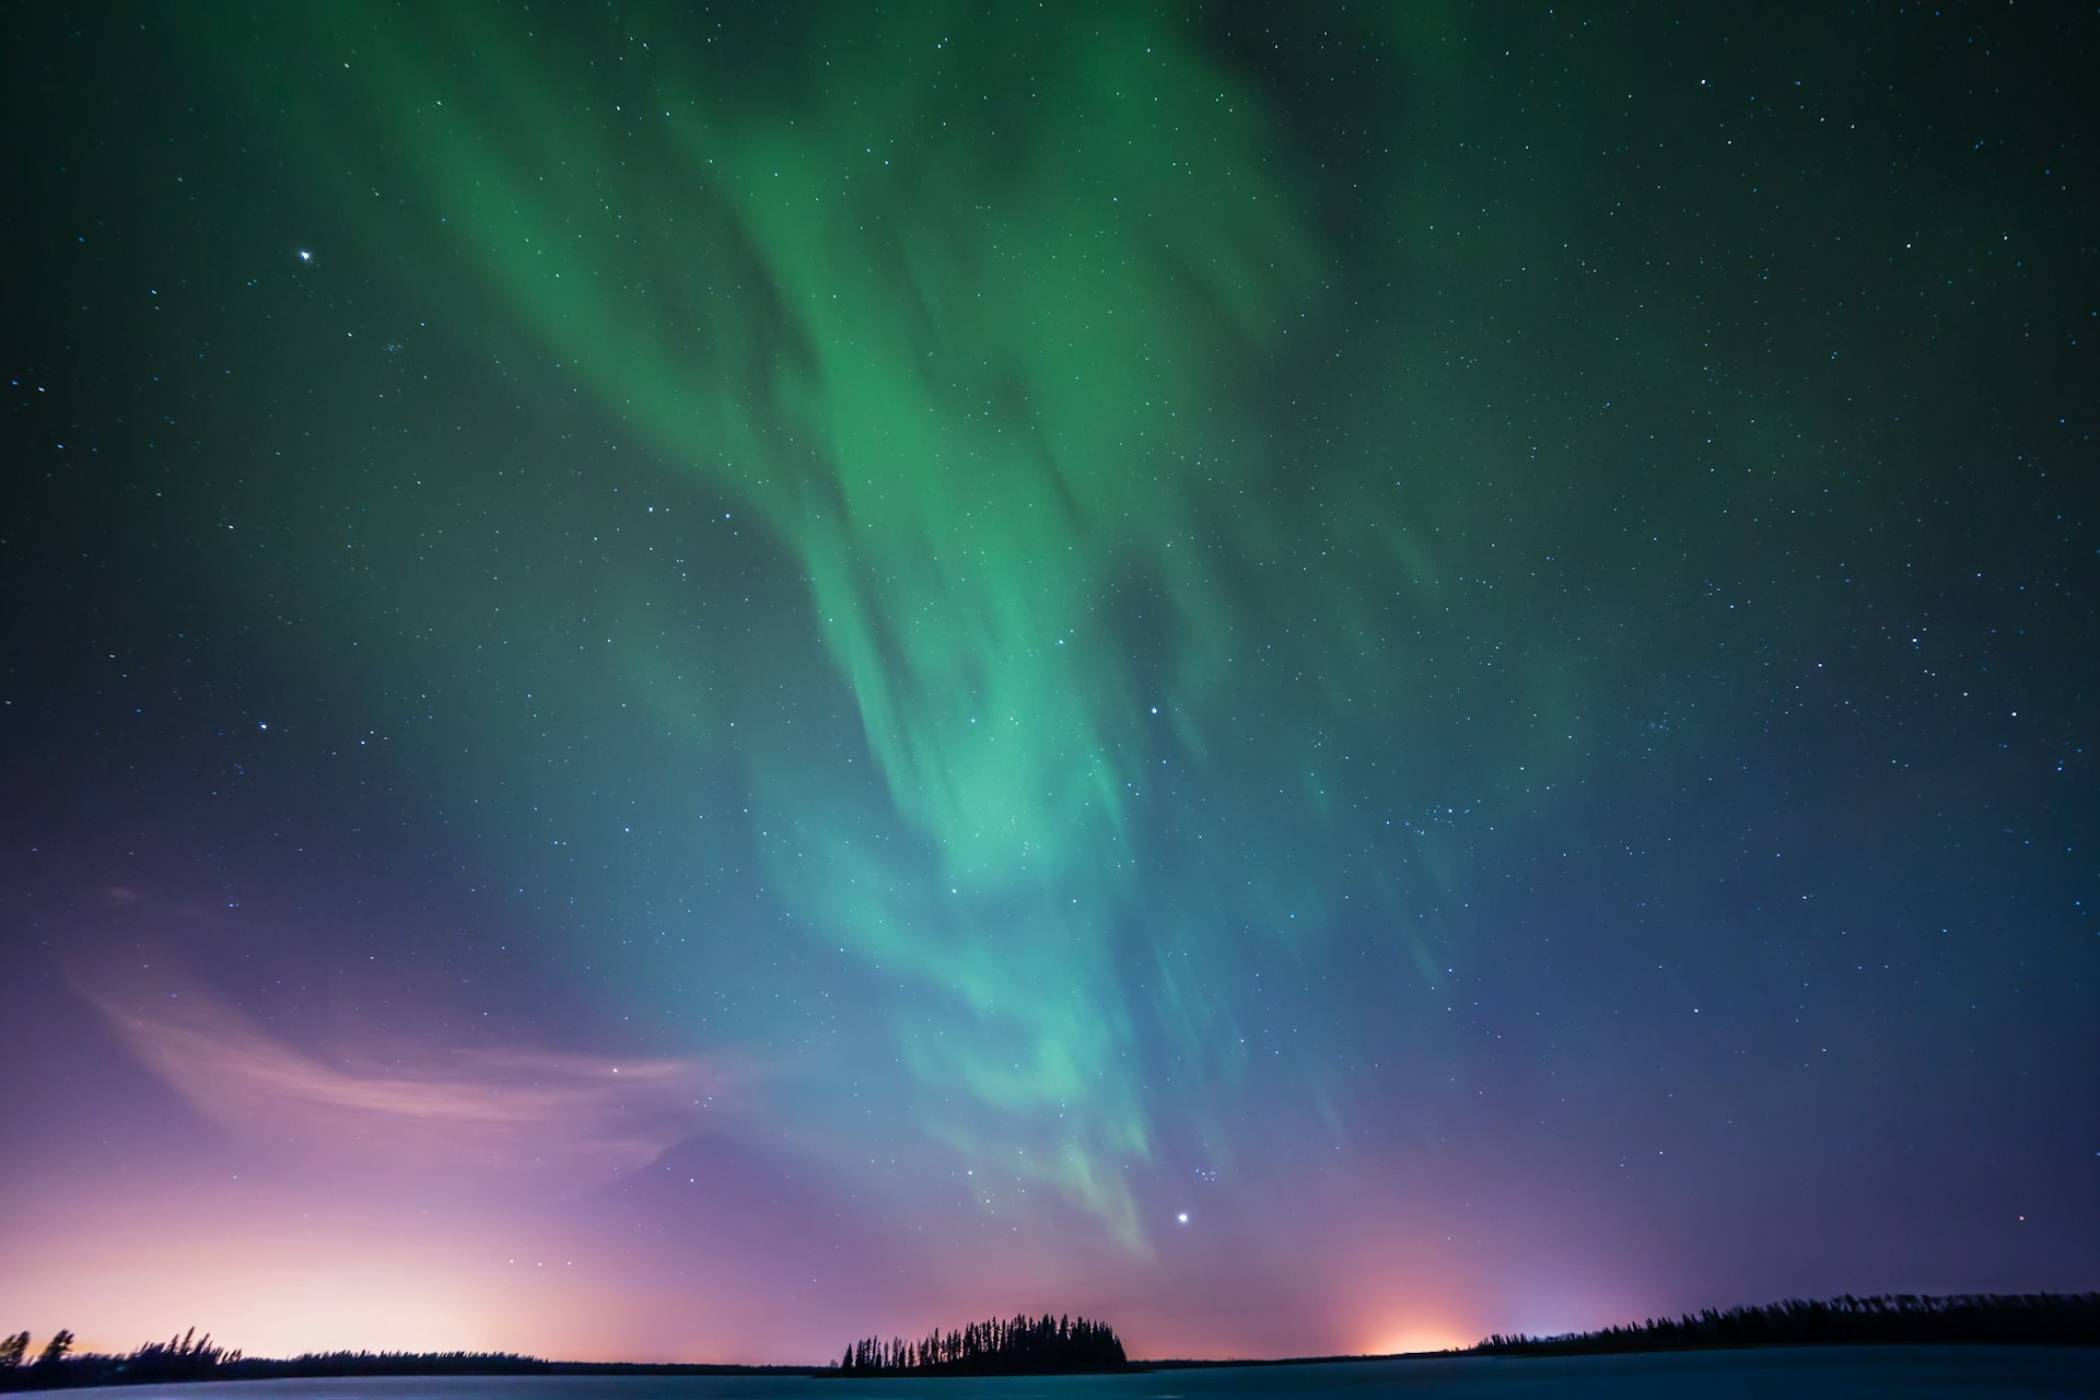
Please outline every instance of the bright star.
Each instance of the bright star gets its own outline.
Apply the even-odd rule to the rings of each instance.
[[[1178,1223],[1184,1225],[1189,1223],[1190,1217],[1188,1211],[1178,1212],[1176,1218]]]
[[[303,263],[311,263],[313,256],[310,250],[300,249],[297,254],[299,260]]]

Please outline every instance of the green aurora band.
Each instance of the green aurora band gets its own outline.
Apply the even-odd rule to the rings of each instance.
[[[665,960],[685,956],[709,989],[710,1032],[756,1034],[769,939],[857,959],[875,994],[829,1047],[894,1056],[913,1132],[1055,1189],[1133,1250],[1147,1248],[1130,1181],[1170,1117],[1217,1162],[1233,1154],[1232,1085],[1255,1068],[1238,1005],[1268,950],[1328,937],[1341,919],[1382,930],[1352,976],[1433,990],[1470,837],[1460,828],[1490,770],[1545,788],[1583,741],[1567,620],[1535,615],[1521,663],[1476,632],[1429,520],[1507,488],[1467,478],[1517,451],[1489,407],[1405,455],[1445,462],[1437,474],[1401,462],[1409,402],[1462,392],[1446,346],[1349,329],[1439,280],[1508,258],[1516,227],[1437,255],[1337,246],[1295,176],[1288,134],[1233,71],[1173,23],[1118,5],[1087,18],[851,5],[775,39],[778,63],[735,66],[655,36],[642,18],[579,86],[573,42],[558,30],[455,5],[409,23],[393,7],[265,14],[266,31],[202,35],[376,275],[396,279],[427,321],[537,386],[558,383],[622,435],[571,456],[647,453],[658,501],[764,532],[759,589],[799,580],[809,629],[732,641],[634,540],[605,543],[589,582],[541,580],[522,608],[453,600],[472,564],[436,585],[422,554],[362,579],[345,615],[412,611],[435,630],[489,627],[533,667],[532,720],[501,741],[461,731],[428,750],[456,785],[534,784],[568,812],[593,803],[592,763],[659,792],[656,811],[604,810],[597,821],[678,832],[698,870],[724,837],[685,815],[728,782],[780,917],[699,908],[610,846],[581,895],[631,950],[610,974],[681,1010]],[[1332,1035],[1267,1047],[1321,1134],[1345,1136]],[[546,715],[597,715],[616,703],[650,732],[618,757],[546,751]],[[1397,161],[1390,189],[1353,192],[1405,226],[1430,225],[1455,198],[1407,179]],[[858,1094],[818,1057],[809,1062],[802,1107]],[[1369,775],[1423,792],[1412,812],[1366,808]],[[1441,29],[1419,15],[1380,42],[1426,51]],[[1473,732],[1468,743],[1408,756],[1404,734]],[[566,655],[526,615],[573,623]],[[491,850],[531,831],[486,831]]]
[[[1217,558],[1262,547],[1259,522],[1207,519],[1203,502],[1233,495],[1261,468],[1262,427],[1241,410],[1231,368],[1277,346],[1290,315],[1318,292],[1319,254],[1264,166],[1274,146],[1248,94],[1161,29],[1110,17],[1080,36],[1021,34],[924,7],[907,35],[831,31],[833,52],[913,57],[840,64],[851,76],[790,118],[693,93],[683,56],[649,50],[619,84],[654,150],[640,173],[609,138],[591,146],[567,107],[608,97],[561,93],[552,46],[452,11],[478,76],[464,98],[414,39],[369,26],[413,219],[446,222],[504,311],[562,360],[674,470],[693,472],[758,516],[804,569],[826,651],[849,685],[889,811],[877,814],[780,735],[745,750],[753,790],[804,816],[801,842],[767,849],[807,925],[910,983],[894,1026],[926,1130],[967,1150],[1029,1162],[1134,1245],[1142,1234],[1119,1164],[1147,1156],[1147,1109],[1123,1068],[1135,1032],[1110,947],[1146,861],[1129,823],[1169,744],[1200,755],[1199,714],[1227,688],[1236,610]],[[1196,918],[1160,954],[1157,1013],[1200,1064],[1221,1037],[1177,966],[1200,949]],[[1018,131],[968,119],[970,98],[1032,83],[1055,95]],[[1116,614],[1134,593],[1163,613],[1149,638]],[[921,1034],[925,1005],[942,1009],[946,1035]],[[616,662],[647,689],[649,659]]]

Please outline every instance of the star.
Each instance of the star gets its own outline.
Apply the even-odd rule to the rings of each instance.
[[[1176,1214],[1177,1223],[1183,1225],[1187,1225],[1190,1220],[1189,1212],[1183,1211]]]

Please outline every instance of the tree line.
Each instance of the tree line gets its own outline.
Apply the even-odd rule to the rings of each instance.
[[[848,1347],[833,1373],[850,1376],[954,1374],[1023,1374],[1115,1370],[1128,1365],[1123,1344],[1109,1325],[1082,1317],[1054,1317],[1047,1313],[1035,1319],[1019,1314],[1010,1319],[990,1319],[946,1332],[936,1330],[919,1339],[865,1337]]]
[[[2067,1294],[2009,1294],[1841,1296],[1825,1300],[1791,1299],[1776,1303],[1652,1319],[1594,1331],[1541,1337],[1493,1334],[1470,1350],[1480,1355],[1534,1355],[1658,1351],[1786,1345],[1944,1343],[2100,1344],[2100,1293]]]
[[[512,1353],[338,1351],[278,1359],[247,1357],[191,1330],[120,1355],[75,1352],[73,1332],[62,1328],[37,1350],[28,1331],[0,1335],[0,1391],[112,1384],[334,1376],[560,1374],[994,1375],[1119,1370],[1129,1366],[1121,1340],[1104,1322],[1046,1315],[989,1320],[914,1341],[869,1337],[855,1343],[830,1368],[555,1362]],[[1966,1343],[2100,1345],[2100,1291],[2077,1294],[1884,1295],[1781,1302],[1642,1321],[1595,1331],[1547,1336],[1493,1334],[1463,1354],[1517,1356],[1797,1345]]]
[[[147,1342],[124,1356],[73,1353],[74,1332],[62,1328],[51,1337],[32,1362],[28,1357],[31,1335],[25,1330],[0,1339],[0,1389],[53,1388],[104,1382],[114,1373],[129,1381],[148,1382],[200,1379],[218,1373],[221,1366],[241,1361],[241,1353],[216,1345],[209,1334],[199,1337],[194,1327],[165,1341]]]
[[[340,1351],[279,1358],[244,1357],[240,1351],[225,1349],[192,1329],[165,1342],[149,1342],[124,1355],[74,1352],[74,1333],[62,1329],[30,1360],[31,1336],[26,1330],[0,1338],[0,1391],[122,1384],[145,1384],[208,1379],[233,1380],[321,1377],[554,1374],[629,1375],[706,1374],[814,1374],[816,1368],[690,1364],[558,1362],[505,1352],[408,1352]]]

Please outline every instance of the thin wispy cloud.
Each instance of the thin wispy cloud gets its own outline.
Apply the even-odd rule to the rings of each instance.
[[[579,1181],[637,1166],[693,1132],[726,1103],[738,1074],[720,1059],[656,1057],[619,1058],[524,1046],[458,1046],[381,1034],[340,1036],[324,1050],[303,1048],[193,984],[164,983],[149,994],[126,994],[83,982],[78,987],[139,1060],[201,1114],[228,1131],[250,1139],[341,1156],[371,1155],[393,1164],[442,1164],[544,1173]]]

